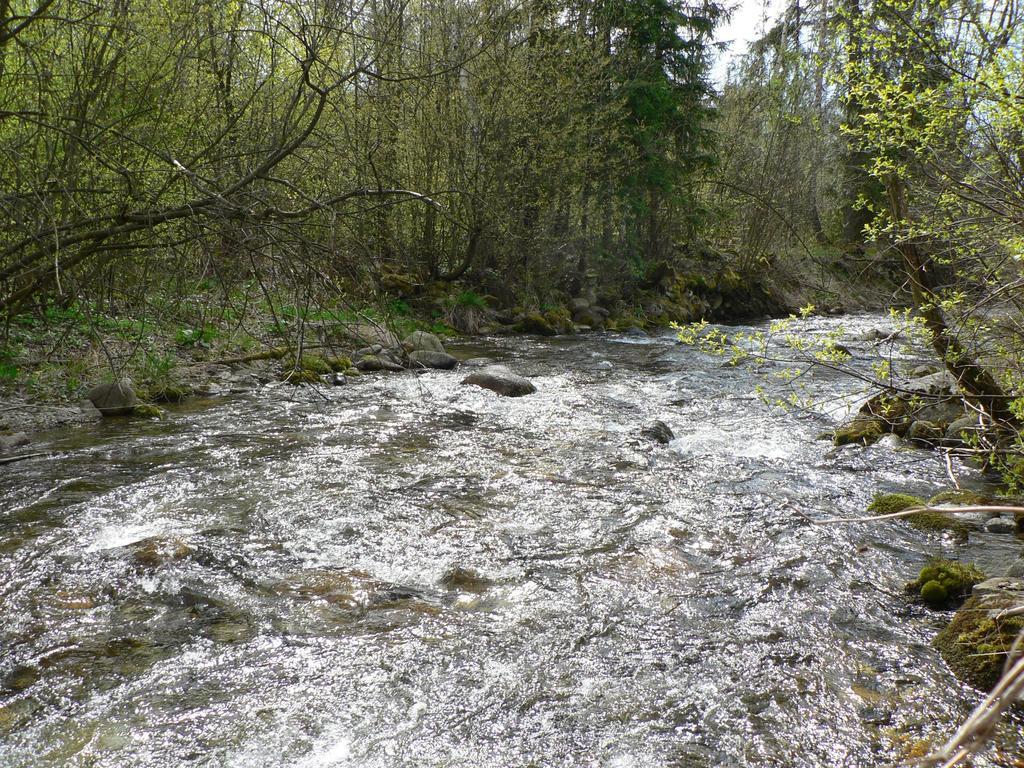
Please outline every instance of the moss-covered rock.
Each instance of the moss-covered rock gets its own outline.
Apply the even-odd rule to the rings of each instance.
[[[882,392],[872,397],[860,408],[859,412],[862,416],[877,420],[882,423],[884,431],[895,433],[903,437],[910,425],[910,418],[913,410],[909,401],[902,397],[888,393]]]
[[[286,383],[295,386],[303,384],[317,384],[321,383],[321,375],[313,371],[301,368],[286,368],[282,373],[281,380]]]
[[[952,532],[959,538],[966,538],[969,532],[969,527],[964,523],[953,516],[938,512],[922,511],[905,516],[904,520],[918,529],[931,532]],[[880,515],[895,514],[916,507],[924,507],[929,505],[922,498],[907,494],[899,493],[881,493],[876,495],[868,507],[868,512]]]
[[[949,609],[957,606],[970,595],[973,587],[986,579],[985,574],[974,565],[937,558],[932,560],[921,570],[917,579],[906,586],[908,591],[919,596],[930,607],[937,610]]]
[[[993,500],[991,496],[985,495],[978,492],[966,489],[951,489],[938,493],[929,500],[929,505],[951,505],[976,506],[992,504]]]
[[[879,515],[892,514],[898,513],[917,506],[926,506],[926,502],[919,497],[902,493],[877,493],[868,507],[868,511]]]
[[[145,401],[155,403],[178,403],[183,401],[189,397],[192,393],[192,389],[188,385],[172,383],[162,383],[160,384],[153,384],[140,393],[140,397]]]
[[[146,403],[135,404],[132,410],[132,415],[138,418],[148,418],[163,419],[165,415],[164,411],[158,407],[154,405]]]
[[[833,434],[833,441],[836,446],[851,444],[871,445],[882,437],[886,432],[883,423],[877,419],[857,418],[836,428]]]
[[[545,336],[552,336],[557,335],[557,331],[551,325],[543,316],[537,313],[529,313],[522,318],[516,326],[516,330],[521,333]]]
[[[559,307],[545,312],[543,316],[543,320],[560,334],[570,334],[574,332],[574,326],[570,311],[564,307]]]
[[[935,637],[934,644],[955,675],[962,680],[984,691],[992,690],[1001,675],[1007,655],[1017,636],[1024,628],[1024,616],[1002,617],[1003,611],[1019,606],[1019,596],[1005,595],[972,596],[959,608],[950,624]]]
[[[297,361],[295,357],[285,358],[282,363],[282,371],[281,380],[286,383],[296,385],[307,383],[316,384],[321,382],[321,376],[329,375],[336,370],[328,360],[316,355],[303,355]],[[346,358],[333,358],[340,364],[347,363],[351,366],[351,362]]]
[[[347,370],[352,368],[352,362],[350,358],[346,357],[331,357],[324,360],[332,372],[344,372]]]

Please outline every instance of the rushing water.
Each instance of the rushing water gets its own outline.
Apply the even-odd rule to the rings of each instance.
[[[822,370],[803,379],[828,406],[818,414],[790,415],[768,407],[754,393],[758,384],[775,387],[771,368],[731,367],[664,337],[589,336],[548,339],[503,338],[452,349],[463,357],[486,355],[534,378],[539,393],[513,400],[461,383],[452,372],[369,376],[321,394],[281,387],[175,412],[166,422],[118,422],[49,437],[56,455],[0,468],[0,766],[295,766],[637,766],[877,766],[896,761],[949,732],[979,697],[953,678],[929,643],[942,619],[908,603],[900,590],[930,555],[957,553],[955,544],[896,523],[817,527],[801,517],[860,513],[876,489],[930,492],[949,486],[943,466],[928,453],[884,448],[834,450],[817,436],[841,417],[854,382]],[[677,438],[665,447],[639,437],[640,428],[656,418],[670,424]],[[972,534],[969,550],[1004,553],[1017,546],[1010,538]],[[837,320],[802,321],[806,333],[826,332]],[[855,335],[877,319],[846,320]],[[976,765],[1012,765],[993,753]],[[870,345],[849,343],[863,357]]]

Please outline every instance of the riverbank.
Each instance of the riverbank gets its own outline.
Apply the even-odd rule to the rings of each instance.
[[[310,377],[334,372],[328,361],[351,360],[359,349],[377,344],[391,347],[417,329],[434,333],[442,339],[511,334],[546,336],[602,331],[657,332],[671,324],[699,321],[740,322],[785,315],[807,304],[829,314],[882,308],[891,296],[892,284],[878,269],[865,271],[835,255],[826,263],[792,255],[759,274],[743,274],[717,254],[706,254],[704,260],[654,266],[628,295],[602,289],[586,275],[576,295],[562,294],[560,300],[517,304],[478,293],[465,283],[424,282],[415,276],[385,271],[369,286],[361,299],[332,300],[269,294],[256,285],[227,295],[212,284],[183,302],[112,311],[110,307],[74,305],[11,318],[0,345],[0,453],[21,445],[32,433],[94,422],[101,417],[85,396],[96,386],[111,381],[129,381],[141,403],[157,406],[192,396],[209,397],[224,392],[241,392],[289,376],[295,381]]]

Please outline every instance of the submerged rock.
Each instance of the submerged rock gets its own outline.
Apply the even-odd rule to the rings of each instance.
[[[668,444],[675,438],[674,434],[670,427],[659,419],[644,427],[640,432],[641,436],[651,440],[660,444]]]
[[[468,376],[462,380],[463,384],[475,385],[493,391],[502,396],[515,397],[524,396],[536,392],[536,387],[527,379],[512,372],[504,366],[496,365],[486,367]]]
[[[109,417],[131,415],[133,409],[139,401],[129,381],[124,381],[104,383],[93,388],[87,394],[88,399],[102,415]]]
[[[484,592],[493,585],[493,581],[483,576],[473,569],[456,566],[446,571],[438,582],[441,586],[449,590],[476,593]]]
[[[155,536],[129,544],[126,548],[137,565],[149,568],[155,568],[167,563],[183,560],[194,551],[186,542],[179,538],[173,537]]]

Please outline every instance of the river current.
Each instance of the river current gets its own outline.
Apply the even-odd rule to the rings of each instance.
[[[884,447],[835,449],[819,437],[847,414],[861,385],[823,368],[800,379],[819,405],[790,413],[762,402],[756,388],[784,395],[777,367],[730,364],[658,336],[501,337],[448,346],[461,359],[487,357],[533,379],[538,393],[515,399],[461,384],[462,372],[374,374],[322,391],[281,386],[174,409],[164,422],[118,421],[42,437],[49,455],[0,468],[0,765],[150,768],[223,765],[237,768],[606,766],[610,768],[766,766],[819,768],[892,765],[942,741],[980,698],[952,676],[930,643],[944,617],[909,603],[902,590],[932,554],[1004,561],[1020,546],[1010,537],[973,532],[967,546],[893,522],[819,527],[805,519],[860,515],[876,490],[930,494],[951,486],[946,467],[933,453]],[[854,355],[865,367],[879,350],[854,338],[885,320],[867,317],[800,320],[800,332],[820,335],[843,323]],[[662,446],[639,434],[654,419],[668,423],[676,438]],[[951,468],[966,487],[981,482],[976,472],[955,464]],[[1014,765],[995,748],[974,765]]]

